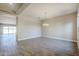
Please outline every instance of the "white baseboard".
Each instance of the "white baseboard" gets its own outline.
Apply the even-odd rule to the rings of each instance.
[[[39,36],[34,36],[26,38],[20,39],[18,39],[18,41],[30,39],[35,38],[41,37],[45,37],[53,39],[62,40],[66,41],[77,42],[75,39],[75,41],[68,39],[61,38],[57,37],[53,37],[45,36],[37,35]]]
[[[25,38],[19,39],[18,40],[18,41],[30,39],[35,38],[41,37],[41,35],[37,35],[39,36],[33,36]]]
[[[45,37],[53,39],[62,40],[66,41],[77,42],[75,39],[75,41],[68,39],[61,38],[57,37],[55,37],[43,36]]]

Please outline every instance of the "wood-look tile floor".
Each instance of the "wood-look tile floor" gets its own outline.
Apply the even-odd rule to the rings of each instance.
[[[16,55],[17,46],[16,39],[15,38],[11,39],[11,37],[3,37],[1,38],[0,36],[0,56],[9,56]]]
[[[28,55],[33,56],[73,56],[78,55],[77,52],[77,43],[76,42],[72,42],[60,40],[54,39],[45,38],[41,37],[42,38],[37,38],[26,40],[20,41],[19,44],[20,48],[21,47],[19,51],[21,52],[19,53],[26,56],[27,55],[30,56]]]
[[[40,38],[29,39],[27,40],[18,41],[18,45],[15,40],[4,40],[0,41],[0,56],[74,56],[78,55],[77,52],[77,43],[75,42],[64,41],[62,40],[52,39],[40,37]]]

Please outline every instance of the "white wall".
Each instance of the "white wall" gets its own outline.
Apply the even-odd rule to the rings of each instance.
[[[11,19],[4,18],[2,20],[0,17],[0,23],[7,24],[12,24],[16,25],[16,18],[14,19],[9,18]]]
[[[18,40],[22,40],[27,39],[39,37],[41,36],[41,25],[40,27],[41,24],[39,20],[40,19],[38,19],[25,15],[25,13],[21,13],[23,14],[18,15],[18,24],[17,25],[18,29],[17,27],[18,31]]]
[[[12,24],[16,25],[16,16],[9,14],[7,14],[3,12],[1,12],[0,15],[0,23],[7,24]]]
[[[1,24],[9,24],[16,25],[16,16],[2,12],[0,10],[0,35],[4,34],[3,33],[3,25]],[[1,38],[1,37],[0,36],[0,38]]]
[[[78,44],[78,49],[79,49],[79,7],[78,7],[78,13],[77,13],[77,44]],[[78,5],[79,6],[79,5]]]
[[[76,41],[77,40],[76,35],[77,37],[76,27],[76,23],[77,13],[72,13],[70,14],[61,16],[49,19],[43,21],[43,24],[48,24],[48,26],[43,26],[43,35],[44,37],[53,38],[64,40],[71,41]]]

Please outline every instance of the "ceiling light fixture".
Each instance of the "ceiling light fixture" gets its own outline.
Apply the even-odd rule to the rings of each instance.
[[[13,3],[8,3],[11,5],[13,5]]]
[[[48,27],[50,25],[48,23],[44,23],[43,26]],[[45,10],[44,15],[46,19],[47,17],[47,12]]]
[[[42,25],[44,26],[48,26],[50,25],[46,23],[44,24]]]

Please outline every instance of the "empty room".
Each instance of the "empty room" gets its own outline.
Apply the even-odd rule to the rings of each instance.
[[[1,10],[0,15],[0,55],[3,56],[77,56],[78,54],[78,44],[79,46],[77,39],[77,26],[78,10],[78,4],[74,3],[0,3],[0,12]]]

